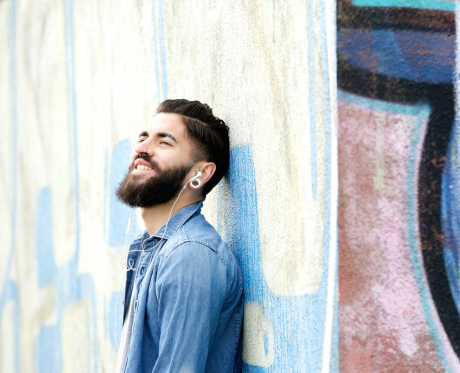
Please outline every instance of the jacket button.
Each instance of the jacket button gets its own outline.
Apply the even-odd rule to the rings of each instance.
[[[143,275],[144,271],[144,267],[141,267],[140,271],[140,275]]]

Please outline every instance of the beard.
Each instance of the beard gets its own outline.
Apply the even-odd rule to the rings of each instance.
[[[130,165],[128,173],[120,184],[116,192],[118,199],[131,207],[151,207],[167,203],[177,196],[182,188],[182,184],[186,176],[194,165],[185,165],[162,170],[155,161],[140,156],[145,160],[150,163],[151,167],[156,171],[156,175],[152,176],[131,174],[134,169],[134,162]]]

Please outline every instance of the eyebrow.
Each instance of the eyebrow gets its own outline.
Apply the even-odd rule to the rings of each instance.
[[[167,137],[172,139],[173,141],[177,143],[177,141],[175,137],[169,133],[163,132],[159,132],[157,135],[157,136],[162,137]]]
[[[148,137],[149,136],[147,132],[146,131],[142,131],[139,135],[139,138],[144,137]]]
[[[156,134],[158,135],[156,136],[161,137],[166,137],[170,138],[177,143],[178,143],[176,139],[172,134],[165,132],[160,132]],[[139,138],[144,137],[149,137],[149,136],[148,132],[144,131],[143,131],[139,134]]]

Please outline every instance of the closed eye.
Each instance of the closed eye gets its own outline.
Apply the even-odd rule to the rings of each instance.
[[[146,131],[142,131],[139,135],[139,137],[138,142],[140,143],[146,140],[149,136],[149,135]]]

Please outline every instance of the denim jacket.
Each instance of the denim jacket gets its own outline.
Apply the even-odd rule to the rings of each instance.
[[[156,373],[241,372],[241,328],[243,312],[242,291],[242,277],[237,261],[213,227],[208,223],[200,212],[203,203],[199,202],[182,208],[170,220],[165,233],[165,225],[150,237],[146,231],[132,242],[128,256],[128,268],[134,266],[136,270],[128,270],[125,294],[125,319],[130,298],[133,293],[134,317],[129,350],[125,368],[125,372],[131,373],[148,372]]]

